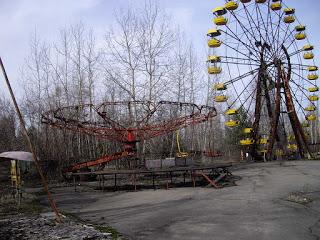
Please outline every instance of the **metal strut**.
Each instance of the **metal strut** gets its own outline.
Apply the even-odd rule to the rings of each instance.
[[[286,75],[283,69],[281,70],[282,74],[282,78],[284,85],[285,96],[287,109],[291,125],[295,136],[299,151],[301,157],[304,157],[303,146],[307,152],[311,157],[312,155],[308,145],[305,135],[295,109],[289,84],[291,77],[291,68],[290,57],[285,47],[282,44],[282,48],[287,58],[288,64],[288,74]]]

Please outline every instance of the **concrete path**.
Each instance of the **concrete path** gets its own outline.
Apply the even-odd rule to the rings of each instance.
[[[184,188],[167,190],[107,193],[95,192],[87,192],[75,193],[72,188],[55,189],[55,198],[60,208],[77,214],[84,219],[111,226],[132,239],[146,239],[161,240],[165,239],[180,240],[204,239],[225,240],[235,239],[240,240],[281,240],[285,239],[296,240],[309,240],[320,239],[320,161],[288,162],[281,166],[275,163],[259,164],[250,165],[242,169],[234,170],[233,174],[243,178],[237,182],[238,186],[220,189],[204,188]],[[307,205],[286,201],[290,193],[304,191],[304,196],[313,200]]]

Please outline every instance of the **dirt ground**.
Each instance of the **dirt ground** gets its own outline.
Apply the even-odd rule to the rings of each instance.
[[[72,187],[54,189],[54,196],[60,209],[70,212],[88,221],[113,227],[131,239],[152,239],[156,240],[171,239],[204,239],[227,240],[233,239],[242,240],[276,240],[280,239],[301,240],[311,240],[320,238],[320,161],[291,161],[283,164],[275,163],[269,163],[253,164],[233,170],[233,174],[241,177],[236,186],[219,189],[202,187],[196,188],[181,188],[165,190],[147,190],[135,192],[103,192],[84,189],[78,192],[74,192]]]

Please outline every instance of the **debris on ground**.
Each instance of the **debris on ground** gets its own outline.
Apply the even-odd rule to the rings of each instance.
[[[304,196],[306,195],[302,192],[298,192],[294,193],[290,193],[288,197],[287,196],[287,201],[293,202],[295,203],[302,204],[304,205],[309,203],[313,201],[312,200],[310,197]]]
[[[98,230],[92,225],[88,224],[84,224],[78,223],[65,217],[63,223],[56,223],[52,217],[40,216],[42,215],[34,216],[26,216],[22,217],[18,215],[16,216],[11,216],[7,218],[0,219],[0,239],[13,240],[44,240],[42,239],[51,240],[63,239],[76,240],[112,240],[112,233],[105,233]]]
[[[48,208],[40,204],[38,197],[39,193],[27,194],[24,191],[23,196],[23,200],[21,204],[17,203],[11,194],[3,194],[0,198],[0,240],[57,240],[62,239],[67,240],[114,240],[121,239],[117,231],[111,227],[92,224],[84,221],[69,213],[64,212],[61,215],[64,223],[57,223],[54,212],[49,212]]]

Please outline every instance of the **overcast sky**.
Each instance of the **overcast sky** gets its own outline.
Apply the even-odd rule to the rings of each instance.
[[[0,13],[1,31],[0,44],[1,56],[4,62],[15,91],[19,92],[19,70],[22,66],[28,54],[31,35],[36,31],[39,36],[44,40],[51,42],[55,40],[59,34],[59,30],[74,24],[81,22],[94,30],[98,38],[103,36],[104,31],[111,25],[114,19],[114,11],[122,7],[138,5],[143,4],[144,0],[0,0]],[[196,49],[205,61],[206,31],[212,26],[211,19],[211,9],[222,4],[223,0],[153,0],[158,2],[161,8],[173,17],[173,21],[175,21],[193,42]],[[316,0],[286,0],[285,3],[297,9],[296,14],[300,21],[308,26],[308,35],[310,42],[319,48],[320,38],[320,17],[319,15],[320,1]],[[4,89],[3,80],[1,76],[0,81],[0,92],[7,94],[7,89]],[[319,51],[316,51],[316,59],[319,55]]]

